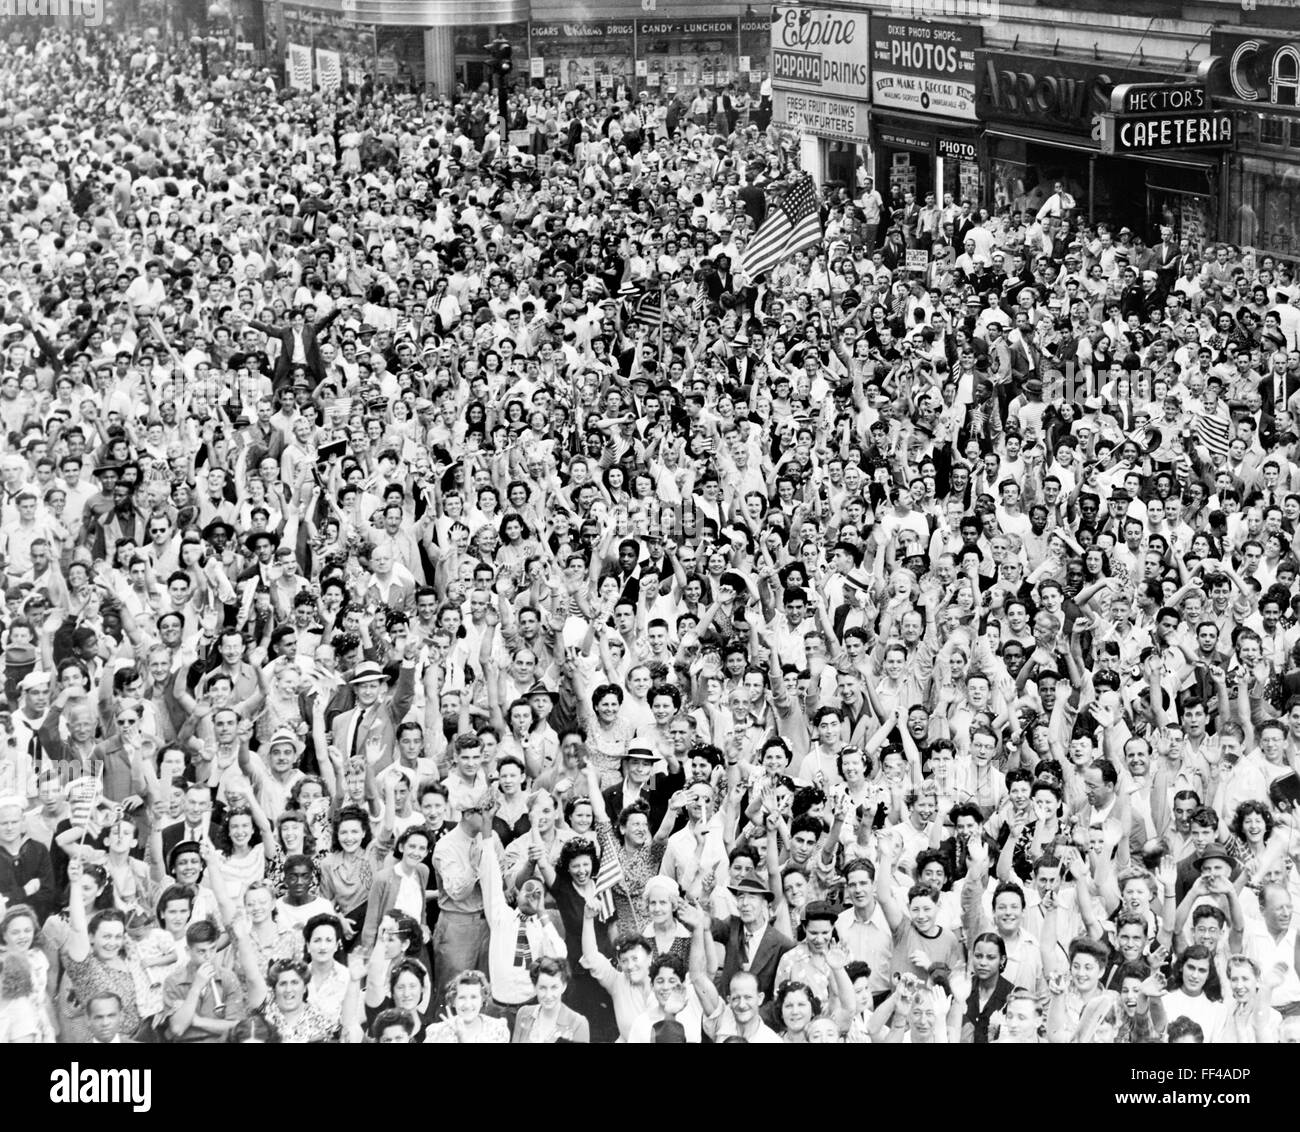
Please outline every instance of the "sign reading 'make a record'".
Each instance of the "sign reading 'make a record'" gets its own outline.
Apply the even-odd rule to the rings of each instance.
[[[771,75],[774,88],[867,100],[869,96],[869,15],[865,12],[777,5],[773,9],[771,33]]]

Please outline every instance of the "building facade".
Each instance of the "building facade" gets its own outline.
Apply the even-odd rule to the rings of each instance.
[[[552,0],[391,0],[258,0],[264,7],[264,48],[268,62],[289,64],[291,44],[302,58],[321,49],[346,55],[348,70],[372,74],[376,80],[445,93],[460,85],[473,89],[489,79],[485,43],[500,36],[512,44],[516,79],[541,87],[569,89],[580,84],[594,90],[632,92],[673,88],[684,92],[728,86],[756,93],[766,76],[771,7],[734,4],[675,4],[667,11],[655,0],[617,0],[577,6]]]

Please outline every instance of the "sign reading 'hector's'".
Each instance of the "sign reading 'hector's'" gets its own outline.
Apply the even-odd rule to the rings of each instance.
[[[868,17],[866,13],[826,9],[778,6],[773,9],[771,36],[771,74],[774,88],[805,91],[867,100],[869,96]]]

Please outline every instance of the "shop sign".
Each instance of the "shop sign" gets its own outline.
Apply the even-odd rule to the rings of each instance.
[[[531,23],[531,34],[532,41],[547,43],[565,41],[590,41],[622,36],[633,36],[633,23],[629,21],[570,21],[554,23]]]
[[[864,143],[869,142],[869,106],[864,103],[811,94],[773,90],[773,120],[778,127],[796,132],[804,132],[828,139]]]
[[[874,106],[976,121],[975,93],[976,53],[983,39],[980,27],[878,17],[873,26],[871,58],[872,74],[872,100]]]
[[[888,148],[908,150],[929,155],[934,153],[934,138],[929,135],[890,126],[878,125],[876,133],[880,144]]]
[[[796,90],[866,100],[869,96],[869,17],[866,12],[778,5],[773,8],[771,28],[771,72],[774,89]]]
[[[973,162],[977,160],[977,148],[974,142],[964,141],[941,137],[937,141],[937,155],[942,158]]]
[[[1117,114],[1129,115],[1200,111],[1208,109],[1207,93],[1204,86],[1185,84],[1122,84],[1114,88],[1111,94],[1111,110]]]
[[[737,21],[733,18],[706,20],[637,20],[637,36],[656,37],[689,37],[696,38],[714,36],[736,37],[737,33]]]
[[[1115,86],[1122,83],[1160,83],[1178,78],[1144,70],[1071,60],[983,50],[977,52],[977,108],[980,120],[996,120],[1098,137],[1101,114],[1111,112],[1110,95]]]
[[[1252,104],[1252,109],[1261,110],[1272,108],[1293,111],[1300,110],[1300,40],[1287,40],[1216,31],[1211,33],[1211,54],[1220,60],[1211,72],[1212,93],[1217,97]]]
[[[1115,154],[1160,152],[1175,150],[1199,150],[1221,148],[1230,144],[1233,136],[1233,113],[1228,111],[1203,111],[1138,116],[1107,114],[1102,117],[1101,152]]]

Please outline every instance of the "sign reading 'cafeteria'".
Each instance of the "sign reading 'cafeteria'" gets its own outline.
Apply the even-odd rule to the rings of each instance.
[[[777,5],[773,10],[771,36],[771,74],[774,88],[843,96],[867,101],[869,97],[868,13]]]

